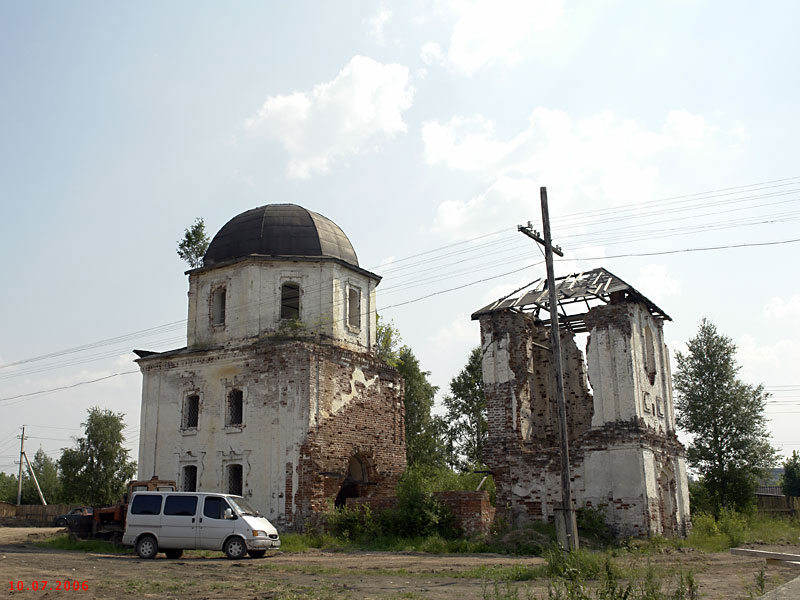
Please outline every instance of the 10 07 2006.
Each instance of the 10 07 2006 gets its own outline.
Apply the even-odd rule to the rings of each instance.
[[[10,591],[44,591],[69,590],[76,591],[80,590],[84,591],[88,591],[88,581],[75,581],[65,580],[67,581],[54,580],[50,581],[46,580],[35,580],[30,582],[18,581],[9,581],[10,587]]]

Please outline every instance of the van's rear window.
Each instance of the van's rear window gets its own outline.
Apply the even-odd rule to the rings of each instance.
[[[196,514],[197,503],[198,499],[197,496],[173,496],[171,495],[166,498],[164,509],[164,515],[193,516]]]
[[[162,499],[162,495],[138,495],[134,496],[131,508],[131,514],[144,515],[158,515],[160,511]]]

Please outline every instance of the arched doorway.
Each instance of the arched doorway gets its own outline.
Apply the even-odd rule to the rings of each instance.
[[[369,484],[366,462],[360,456],[354,455],[349,461],[348,466],[343,483],[335,499],[335,507],[344,507],[348,498],[356,498],[362,496],[362,486]]]

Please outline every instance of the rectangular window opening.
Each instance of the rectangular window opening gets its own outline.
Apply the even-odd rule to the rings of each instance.
[[[228,492],[227,493],[241,496],[243,488],[243,469],[241,464],[232,464],[227,467]]]
[[[221,287],[214,290],[212,296],[212,325],[224,325],[226,317],[226,287]]]
[[[348,291],[348,325],[352,328],[360,328],[361,310],[361,302],[360,304],[361,297],[359,289],[350,287]]]
[[[199,396],[193,394],[184,398],[182,429],[193,429],[198,427],[199,413]]]
[[[297,283],[284,283],[281,287],[281,304],[280,319],[299,319],[299,309],[300,287]]]
[[[228,395],[226,417],[226,426],[238,426],[243,424],[243,394],[242,390],[234,389]]]
[[[193,492],[197,491],[197,466],[193,465],[188,465],[183,468],[183,475],[182,490],[188,492]]]

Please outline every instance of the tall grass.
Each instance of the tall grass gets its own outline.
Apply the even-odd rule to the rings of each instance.
[[[66,534],[40,542],[34,542],[37,546],[54,549],[107,554],[133,554],[132,548],[120,546],[108,541],[94,539],[86,540],[78,540],[72,539]]]
[[[800,522],[794,518],[767,515],[762,513],[744,514],[724,508],[717,519],[709,513],[700,513],[692,516],[693,530],[682,545],[709,552],[718,552],[747,543],[764,543],[777,544],[796,543],[800,535]]]

